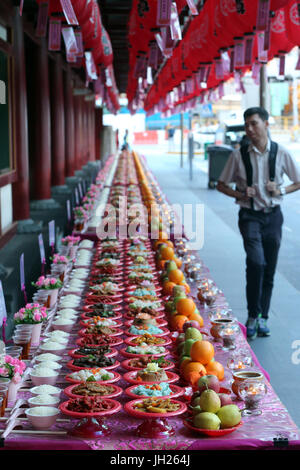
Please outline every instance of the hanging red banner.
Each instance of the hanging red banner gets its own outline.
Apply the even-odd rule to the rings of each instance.
[[[248,33],[250,34],[245,35],[244,44],[244,65],[246,66],[250,66],[252,63],[252,59],[254,40],[254,34]]]
[[[74,32],[76,41],[77,49],[77,57],[82,58],[84,55],[84,49],[83,45],[82,32],[78,30]]]
[[[157,25],[160,26],[167,26],[170,24],[171,12],[171,5],[172,1],[170,0],[158,0],[157,3]]]
[[[181,40],[182,38],[181,30],[180,25],[177,9],[176,3],[174,2],[172,2],[171,9],[171,19],[170,24],[171,38],[174,40]]]
[[[61,6],[63,10],[64,14],[68,24],[74,26],[80,25],[79,24],[73,8],[72,4],[70,0],[60,0]]]
[[[48,45],[48,49],[51,51],[60,51],[61,47],[61,36],[62,24],[62,20],[63,19],[59,18],[50,17],[49,24]]]
[[[270,10],[270,0],[259,0],[257,9],[257,13],[256,30],[259,31],[264,31],[267,29],[268,25],[269,16]]]
[[[48,18],[49,4],[47,0],[39,3],[38,12],[37,25],[36,29],[35,34],[38,37],[46,37],[47,31]]]
[[[198,15],[198,10],[195,4],[195,1],[193,0],[186,0],[187,3],[189,7],[190,11],[192,15]]]

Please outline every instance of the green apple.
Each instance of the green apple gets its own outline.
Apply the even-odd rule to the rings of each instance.
[[[218,395],[214,390],[209,389],[202,392],[199,401],[201,408],[204,411],[212,413],[216,413],[221,407],[221,401]]]
[[[200,331],[196,328],[192,327],[190,327],[185,330],[185,338],[186,340],[191,339],[198,340],[202,340],[202,335]]]
[[[194,426],[200,429],[218,430],[220,427],[221,422],[217,415],[213,413],[209,412],[201,412],[196,414],[193,418],[193,422]]]
[[[217,415],[219,418],[221,422],[221,427],[222,429],[229,428],[235,426],[240,423],[241,419],[241,412],[239,408],[235,405],[234,404],[230,404],[222,407],[218,410]]]

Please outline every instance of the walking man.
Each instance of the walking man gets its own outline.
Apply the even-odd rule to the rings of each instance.
[[[268,113],[264,108],[258,107],[248,108],[244,113],[245,131],[250,143],[241,146],[241,148],[232,152],[218,182],[217,189],[226,195],[235,198],[240,207],[238,224],[241,233],[246,254],[246,294],[248,314],[246,325],[248,338],[253,339],[257,336],[270,336],[270,330],[267,323],[274,278],[281,238],[283,218],[280,205],[284,196],[300,189],[300,170],[288,151],[278,144],[270,140],[268,129]],[[283,177],[285,173],[293,184],[283,187]],[[235,189],[230,188],[229,183],[236,183]]]

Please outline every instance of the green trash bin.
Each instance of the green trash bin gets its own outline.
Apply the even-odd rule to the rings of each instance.
[[[208,176],[209,180],[208,183],[208,187],[211,189],[215,188],[218,180],[227,162],[230,155],[234,149],[230,146],[226,145],[209,145],[207,150],[209,158],[209,163]]]
[[[208,158],[208,147],[212,145],[213,144],[209,142],[205,142],[204,145],[204,159],[207,160]]]

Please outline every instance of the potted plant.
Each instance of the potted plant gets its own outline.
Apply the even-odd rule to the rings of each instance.
[[[8,389],[8,396],[7,398],[8,402],[15,402],[17,394],[18,389],[20,385],[26,366],[25,362],[19,359],[12,357],[8,355],[3,355],[5,356],[0,357],[0,376],[2,377],[11,379]]]
[[[54,277],[50,277],[40,276],[37,281],[32,283],[32,285],[33,285],[39,289],[49,291],[49,295],[47,296],[46,305],[44,305],[48,308],[52,308],[54,305],[57,299],[59,289],[63,286],[62,281],[59,279]]]
[[[32,331],[31,342],[33,346],[39,343],[40,336],[42,323],[46,320],[48,315],[46,307],[41,305],[38,303],[27,303],[24,307],[14,314],[14,322],[17,324],[30,324],[34,325]]]

